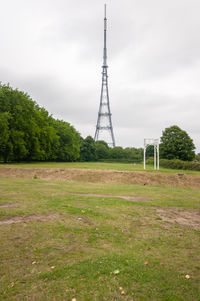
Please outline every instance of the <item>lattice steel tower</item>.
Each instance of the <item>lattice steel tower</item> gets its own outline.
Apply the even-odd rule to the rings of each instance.
[[[99,140],[103,140],[107,142],[109,146],[113,147],[115,146],[115,142],[112,123],[109,99],[108,86],[108,82],[107,67],[108,69],[107,60],[107,56],[106,37],[107,27],[106,8],[106,4],[105,4],[104,25],[104,43],[103,56],[102,77],[102,84],[101,89],[100,104],[98,114],[97,122],[94,140],[96,141]],[[102,135],[104,131],[107,131],[108,136],[106,140],[104,135]]]

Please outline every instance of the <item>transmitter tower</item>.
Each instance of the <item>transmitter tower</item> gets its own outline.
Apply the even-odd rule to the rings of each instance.
[[[103,55],[102,76],[102,82],[100,100],[100,104],[98,114],[97,122],[94,140],[96,141],[99,140],[103,140],[107,142],[109,146],[114,147],[115,147],[115,142],[112,123],[109,99],[108,86],[108,78],[107,71],[108,67],[107,62],[107,51],[106,40],[107,26],[106,9],[106,5],[105,3],[104,12],[104,44]],[[104,134],[106,133],[107,135]]]

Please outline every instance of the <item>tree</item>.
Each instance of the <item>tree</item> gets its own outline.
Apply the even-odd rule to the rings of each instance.
[[[109,148],[108,144],[104,141],[96,141],[95,144],[97,159],[97,160],[102,159],[107,159],[109,156]]]
[[[126,160],[133,162],[138,162],[142,161],[143,157],[143,150],[142,148],[138,148],[138,149],[133,147],[131,148],[132,147],[128,147],[123,150],[123,158]]]
[[[124,152],[123,148],[119,146],[116,146],[110,149],[110,158],[113,159],[120,159],[124,158]]]
[[[56,157],[55,159],[61,161],[74,161],[79,158],[80,154],[80,134],[68,123],[64,121],[60,120],[52,120],[57,135],[59,139],[58,142],[60,143],[55,151]]]
[[[32,114],[34,109],[35,103],[24,93],[17,90],[13,90],[9,85],[0,85],[0,113],[5,115],[8,114],[10,118],[7,118],[7,126],[9,133],[7,144],[7,153],[4,157],[4,161],[11,160],[18,160],[23,159],[27,157],[29,153],[26,143],[27,141],[31,142],[31,137],[33,133],[31,126],[32,120]],[[3,148],[1,148],[2,153]],[[2,128],[2,122],[1,125]]]
[[[0,113],[0,158],[3,158],[4,162],[7,162],[7,154],[10,152],[12,152],[12,145],[9,140],[10,135],[9,128],[9,124],[10,114],[7,112],[2,112],[4,113]]]
[[[83,161],[96,161],[97,157],[96,152],[95,142],[93,138],[90,136],[89,136],[84,139],[82,139],[80,146],[80,160]]]
[[[5,162],[9,161],[54,160],[71,161],[75,160],[79,157],[80,149],[79,151],[80,136],[72,126],[67,122],[56,120],[43,108],[39,107],[36,102],[31,99],[29,95],[16,89],[12,89],[9,85],[2,85],[0,82],[0,156]]]
[[[177,126],[175,125],[165,129],[162,134],[161,140],[160,151],[161,157],[167,159],[178,159],[187,161],[191,161],[193,160],[195,156],[195,152],[194,151],[195,147],[193,141],[189,136],[186,131],[182,130]]]

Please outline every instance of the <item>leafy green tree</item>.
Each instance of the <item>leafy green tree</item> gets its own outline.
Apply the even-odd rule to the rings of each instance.
[[[9,114],[10,118],[9,119],[8,127],[9,133],[9,137],[8,144],[12,145],[12,147],[9,147],[7,151],[7,156],[6,160],[11,159],[19,160],[26,157],[28,154],[28,150],[26,146],[25,135],[28,135],[28,130],[27,126],[29,125],[29,120],[30,114],[28,114],[30,110],[30,104],[33,109],[34,103],[30,103],[26,94],[17,90],[13,90],[9,85],[0,85],[0,112]]]
[[[118,146],[115,147],[110,149],[110,158],[115,159],[122,159],[124,156],[124,151],[122,147]]]
[[[59,120],[54,120],[53,123],[56,130],[56,133],[59,139],[59,141],[58,139],[59,144],[56,151],[55,150],[56,156],[56,160],[67,161],[74,161],[78,159],[80,155],[80,135],[69,123]]]
[[[193,160],[195,156],[195,152],[194,151],[195,147],[193,141],[189,136],[186,131],[182,130],[177,126],[175,125],[165,129],[162,134],[161,140],[160,151],[161,157],[167,159],[178,159],[186,161],[191,161]]]
[[[101,159],[100,160],[109,158],[109,148],[108,144],[104,141],[96,141],[95,144],[97,159],[97,160]]]
[[[142,161],[143,157],[143,150],[142,148],[138,148],[138,149],[133,147],[131,148],[132,147],[128,147],[123,150],[123,158],[126,160],[133,162],[138,162]]]
[[[35,149],[35,154],[38,159],[35,160],[55,160],[56,158],[56,152],[59,146],[59,137],[58,137],[56,129],[54,128],[54,124],[53,122],[54,120],[44,108],[38,108],[35,113],[36,113],[37,119],[36,123],[39,128],[35,137],[35,141],[34,147],[36,147],[31,149]]]
[[[2,157],[5,162],[9,160],[13,161],[32,160],[60,160],[69,161],[76,160],[79,155],[79,139],[80,135],[76,132],[74,128],[64,121],[55,121],[44,108],[40,108],[27,94],[21,91],[12,89],[9,85],[4,85],[0,84],[0,134],[0,157]]]
[[[12,145],[9,140],[10,133],[9,130],[9,124],[10,114],[7,112],[3,112],[5,113],[0,113],[0,158],[4,160],[4,162],[7,162],[8,156],[7,154],[10,152],[12,153]]]
[[[11,117],[8,124],[9,130],[9,144],[13,146],[8,149],[7,156],[9,160],[39,160],[46,159],[49,155],[47,151],[47,140],[49,144],[49,132],[48,135],[48,139],[46,139],[46,145],[42,144],[42,139],[43,141],[46,135],[44,130],[45,126],[49,127],[49,119],[48,112],[38,106],[28,95],[21,91],[12,89],[9,85],[0,85],[0,112],[9,113]]]
[[[96,161],[97,159],[97,157],[95,143],[94,139],[90,136],[88,136],[84,139],[82,139],[80,146],[80,160],[83,161]]]

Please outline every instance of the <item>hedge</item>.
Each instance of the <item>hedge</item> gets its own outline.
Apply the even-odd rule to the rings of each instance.
[[[191,170],[200,171],[200,162],[188,161],[184,161],[176,159],[172,160],[162,159],[160,159],[160,166],[164,167],[165,168],[177,169],[184,170]],[[154,160],[153,158],[149,158],[146,162],[146,164],[153,164]]]

